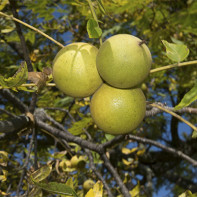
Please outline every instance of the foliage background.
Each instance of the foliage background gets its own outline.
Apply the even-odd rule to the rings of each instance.
[[[100,12],[97,1],[92,1],[100,21],[99,25],[103,32],[102,36],[103,40],[115,34],[125,33],[134,35],[146,41],[151,51],[153,58],[152,69],[174,63],[165,55],[165,48],[161,40],[186,44],[190,50],[190,54],[185,61],[197,60],[197,2],[190,0],[167,1],[169,0],[102,0],[107,15]],[[90,158],[86,150],[82,145],[75,143],[68,144],[38,126],[34,130],[35,135],[23,133],[19,136],[16,131],[1,137],[0,149],[9,155],[1,158],[3,164],[0,169],[6,180],[1,181],[0,190],[15,195],[25,193],[30,186],[27,180],[28,174],[50,161],[54,161],[53,170],[47,180],[65,183],[73,177],[71,185],[79,194],[83,196],[82,184],[88,178],[98,181],[98,177],[94,174],[89,162]],[[141,196],[154,196],[164,186],[169,190],[169,196],[177,196],[187,189],[197,193],[196,168],[187,161],[150,144],[138,142],[129,138],[122,137],[117,143],[111,143],[106,152],[110,157],[110,161],[122,180],[130,191],[139,183]],[[99,39],[89,39],[86,28],[87,20],[92,17],[87,1],[76,0],[32,0],[25,0],[15,1],[0,1],[5,4],[1,11],[9,15],[13,14],[12,4],[21,20],[43,31],[64,45],[74,42],[90,42],[99,48]],[[92,141],[99,144],[112,140],[113,136],[107,135],[95,126],[90,116],[89,109],[89,99],[74,99],[65,95],[55,87],[45,87],[39,93],[36,100],[36,108],[43,108],[51,118],[46,120],[47,124],[56,127],[54,120],[64,126],[69,132],[83,139]],[[196,139],[191,138],[192,130],[181,123],[174,117],[161,112],[146,117],[140,127],[133,134],[145,138],[150,139],[183,152],[193,159],[197,158],[197,153]],[[195,65],[172,69],[151,74],[145,83],[144,92],[148,102],[160,102],[169,106],[176,106],[187,92],[192,88],[195,83],[197,75],[197,67]],[[6,77],[12,76],[16,71],[20,62],[25,59],[19,36],[16,30],[16,24],[7,18],[0,16],[0,58],[0,74]],[[31,63],[35,72],[43,71],[43,67],[51,67],[53,59],[60,48],[49,40],[26,27],[21,26]],[[119,195],[121,192],[116,180],[106,167],[105,163],[98,153],[91,151],[96,169],[103,177],[115,196]],[[5,92],[0,91],[0,120],[7,120],[13,115],[18,116],[22,113],[15,103],[5,96]],[[76,154],[85,156],[86,167],[80,170],[66,167],[63,164]],[[25,105],[30,106],[35,97],[34,93],[26,91],[11,92]],[[196,125],[197,120],[196,113],[180,113],[184,118]],[[197,103],[193,102],[191,107],[196,109]],[[67,150],[61,154],[57,153]],[[33,136],[35,140],[32,143]]]

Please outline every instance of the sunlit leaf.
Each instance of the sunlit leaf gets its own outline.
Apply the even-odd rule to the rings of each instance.
[[[70,187],[65,184],[54,182],[44,183],[38,182],[40,183],[34,182],[35,185],[44,190],[50,193],[56,194],[65,195],[71,196],[78,197],[75,191]]]
[[[87,25],[87,31],[90,39],[91,38],[100,38],[102,34],[102,31],[97,22],[92,18],[88,20]]]
[[[184,107],[186,107],[191,104],[191,103],[197,99],[197,81],[194,86],[190,91],[185,94],[180,103],[176,106],[175,105],[175,110],[178,110]]]
[[[102,197],[103,195],[103,185],[101,181],[99,181],[95,184],[94,184],[93,188],[88,191],[85,197]]]
[[[168,43],[167,41],[163,40],[162,41],[163,43],[166,48],[166,53],[167,57],[173,61],[178,62],[180,62],[184,60],[189,54],[189,50],[186,45],[180,44]]]
[[[138,150],[138,147],[133,147],[135,148],[130,149],[123,147],[122,149],[122,153],[128,155],[126,154],[130,154]]]
[[[139,150],[138,149],[137,154],[139,156],[141,156],[145,153],[146,149],[144,148]]]
[[[48,165],[46,165],[37,170],[31,174],[31,178],[33,182],[39,182],[47,178],[50,174],[52,170],[52,165],[50,164]]]
[[[140,189],[140,184],[139,183],[128,193],[130,193],[132,197],[139,197]]]
[[[3,175],[0,175],[0,181],[4,182],[5,181],[7,180],[8,172],[7,170],[2,170]]]
[[[0,75],[0,85],[5,88],[17,87],[21,85],[27,81],[28,77],[28,73],[27,66],[25,62],[22,62],[18,70],[14,75],[14,76],[8,78],[4,78],[4,77]]]
[[[3,166],[7,166],[7,163],[9,159],[8,157],[8,153],[4,151],[0,151],[0,165]]]
[[[4,7],[8,4],[8,0],[0,0],[0,11],[4,9]]]

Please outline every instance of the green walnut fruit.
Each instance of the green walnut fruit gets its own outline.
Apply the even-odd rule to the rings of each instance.
[[[94,94],[91,101],[90,108],[91,115],[93,119],[97,126],[105,132],[113,135],[124,134],[128,133],[137,128],[142,121],[145,115],[146,109],[146,102],[144,94],[140,88],[130,89],[121,89],[115,88],[104,83]]]
[[[83,184],[83,189],[86,191],[90,190],[92,187],[93,189],[93,187],[95,183],[93,180],[90,179],[86,180]]]
[[[79,42],[80,43],[73,43],[62,48],[58,53],[55,58],[53,62],[53,67],[52,72],[54,81],[58,89],[59,89],[67,95],[73,97],[82,98],[87,97],[93,94],[98,88],[102,84],[102,80],[97,70],[96,65],[96,58],[98,51],[96,47],[92,45],[87,43],[83,43]]]
[[[105,81],[112,86],[119,88],[131,88],[136,86],[142,83],[148,75],[151,67],[152,59],[151,54],[148,48],[144,42],[138,38],[134,36],[126,34],[120,34],[111,37],[104,42],[101,46],[98,53],[96,60],[97,68],[100,74],[104,81]]]

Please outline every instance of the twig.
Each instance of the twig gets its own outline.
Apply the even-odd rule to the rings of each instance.
[[[125,137],[125,135],[119,135],[113,138],[113,139],[102,144],[103,148],[105,148],[105,149],[110,147],[116,144],[117,143],[122,141]]]
[[[0,114],[1,112],[6,114],[11,117],[14,118],[17,116],[11,113],[6,110],[0,108]]]
[[[28,112],[28,107],[22,102],[12,93],[7,89],[4,89],[0,91],[2,93],[3,97],[10,101],[10,103],[14,104],[22,113]]]
[[[109,171],[112,175],[116,181],[120,188],[121,192],[124,196],[125,197],[131,197],[130,193],[129,192],[129,191],[124,184],[119,175],[115,169],[112,165],[111,163],[107,157],[105,153],[101,154],[101,156],[102,160],[103,158],[104,164]]]
[[[15,21],[15,22],[17,33],[20,39],[21,43],[22,51],[23,49],[24,58],[27,64],[28,70],[29,72],[33,71],[33,67],[31,63],[31,61],[29,57],[29,54],[28,49],[26,44],[25,39],[22,32],[20,25],[20,24]],[[16,10],[17,9],[16,6],[16,2],[18,1],[9,0],[11,9],[12,12],[14,17],[17,18],[19,18],[18,14]]]
[[[100,172],[98,171],[97,170],[95,165],[94,164],[93,157],[90,151],[86,149],[85,152],[87,153],[89,160],[90,167],[98,178],[100,180],[101,180],[108,194],[108,197],[113,197],[113,194],[112,194],[110,189],[107,183]]]
[[[187,107],[181,108],[183,109],[176,110],[172,107],[165,106],[163,103],[156,103],[166,109],[169,109],[167,110],[180,113],[184,113],[197,114],[197,108]],[[146,117],[153,116],[157,114],[162,112],[163,111],[158,108],[154,107],[151,108],[153,109],[147,110],[146,111]]]
[[[127,139],[130,139],[140,142],[153,145],[162,149],[166,151],[167,152],[174,154],[176,156],[186,160],[194,166],[197,166],[197,161],[193,159],[187,155],[180,151],[172,148],[170,147],[168,147],[160,143],[153,140],[148,139],[133,135],[129,134],[127,137],[129,138]]]
[[[9,17],[8,18],[22,24],[23,25],[33,30],[47,38],[59,46],[63,48],[65,46],[63,45],[59,42],[55,40],[54,39],[43,32],[32,26],[14,17],[6,14],[2,12],[0,12],[0,16],[1,15],[5,17]]]
[[[149,104],[152,106],[158,108],[163,111],[172,115],[178,119],[185,123],[189,126],[196,131],[197,131],[197,127],[196,127],[188,121],[183,118],[177,114],[167,109],[166,109],[163,107],[159,105],[155,104]]]
[[[193,61],[184,62],[177,64],[178,63],[174,64],[173,64],[165,66],[158,68],[152,69],[150,72],[150,74],[161,71],[173,68],[179,67],[192,65],[197,64],[197,60],[195,60]]]

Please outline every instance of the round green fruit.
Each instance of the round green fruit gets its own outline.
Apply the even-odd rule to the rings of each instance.
[[[119,88],[131,88],[136,86],[143,82],[148,75],[151,67],[152,59],[151,54],[148,48],[144,42],[138,38],[134,36],[126,34],[120,34],[111,37],[104,42],[101,46],[98,53],[96,60],[97,68],[99,73],[103,79],[105,81],[112,86]]]
[[[86,191],[90,190],[92,187],[93,189],[93,187],[95,183],[93,180],[90,179],[86,180],[83,184],[83,189]]]
[[[146,109],[146,102],[144,94],[140,88],[130,89],[121,89],[115,88],[104,83],[94,94],[91,101],[90,107],[91,115],[93,119],[97,126],[105,132],[113,135],[124,134],[128,133],[137,128],[142,121],[145,115]]]
[[[82,98],[87,97],[93,94],[98,88],[102,84],[102,80],[97,70],[96,65],[96,58],[98,51],[98,49],[92,45],[87,43],[83,43],[79,42],[80,43],[73,43],[64,47],[58,53],[55,58],[53,62],[53,67],[52,72],[54,81],[58,89],[59,89],[67,95],[73,97]]]

